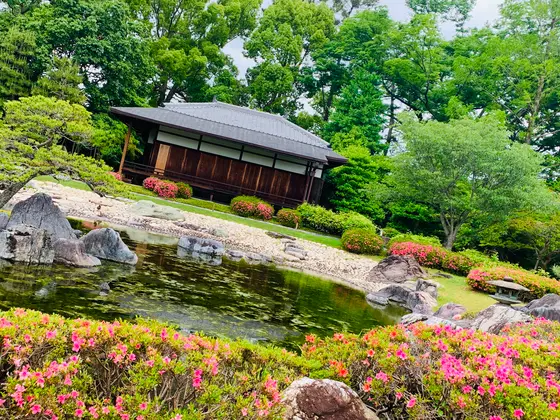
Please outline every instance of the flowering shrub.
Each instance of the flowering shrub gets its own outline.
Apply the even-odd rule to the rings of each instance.
[[[441,243],[439,239],[435,237],[429,237],[420,235],[408,234],[399,234],[392,237],[388,244],[389,247],[396,243],[409,242],[413,242],[417,244],[426,245],[430,245],[438,247],[442,247]]]
[[[301,217],[297,211],[292,209],[282,209],[278,211],[276,218],[281,225],[296,228],[298,227],[301,221]]]
[[[532,324],[512,327],[504,337],[470,330],[455,330],[450,327],[432,326],[416,324],[408,328],[397,326],[370,331],[363,336],[337,334],[331,339],[322,340],[309,335],[303,349],[303,357],[322,361],[324,369],[329,373],[322,374],[345,382],[360,394],[376,411],[386,413],[390,419],[469,419],[492,420],[521,419],[550,420],[559,418],[560,372],[560,324],[546,321],[537,321]]]
[[[511,277],[516,283],[529,289],[533,297],[539,298],[549,293],[560,294],[560,281],[547,277],[542,276],[519,268],[503,267],[498,266],[496,267],[485,267],[472,269],[467,277],[467,283],[474,289],[480,290],[488,292],[492,292],[496,289],[491,285],[487,283],[490,281],[501,280],[505,277]]]
[[[231,203],[231,208],[233,212],[241,216],[248,217],[254,217],[266,220],[271,220],[274,214],[274,209],[271,205],[256,197],[248,196],[238,196],[233,199]]]
[[[185,183],[178,183],[176,184],[178,189],[177,196],[178,198],[189,199],[192,197],[193,193],[192,187],[189,185]]]
[[[343,246],[347,251],[359,254],[379,255],[383,248],[383,239],[372,230],[360,229],[351,229],[344,233],[341,240]]]
[[[166,198],[176,198],[178,191],[178,187],[175,183],[168,181],[159,181],[155,186],[153,190],[159,197]]]
[[[109,176],[110,175],[116,179],[118,181],[122,181],[122,175],[116,172],[109,172]]]
[[[151,177],[144,179],[143,184],[142,182],[143,187],[151,191],[153,191],[158,183],[159,183],[162,181],[158,178],[154,177]]]

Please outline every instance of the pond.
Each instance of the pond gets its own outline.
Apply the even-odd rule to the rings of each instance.
[[[104,262],[102,266],[94,269],[79,269],[60,266],[23,266],[0,261],[0,308],[21,307],[72,317],[86,317],[105,320],[133,319],[137,316],[149,317],[174,324],[185,331],[201,331],[208,335],[262,341],[293,349],[303,343],[305,335],[310,333],[325,336],[344,331],[358,333],[376,326],[396,323],[406,311],[397,307],[376,309],[367,304],[363,293],[336,283],[298,272],[283,270],[271,266],[251,265],[224,260],[221,265],[214,265],[189,257],[178,257],[175,239],[128,229],[120,232],[124,242],[139,255],[139,263],[134,267]],[[101,286],[104,282],[109,284],[111,290],[106,292]]]

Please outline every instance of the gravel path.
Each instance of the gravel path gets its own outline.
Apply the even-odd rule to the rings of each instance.
[[[267,235],[265,230],[193,213],[183,212],[186,223],[206,229],[218,229],[228,233],[226,238],[214,238],[223,242],[227,249],[232,249],[258,253],[272,257],[280,265],[327,277],[364,291],[374,291],[379,287],[366,281],[367,274],[377,263],[369,259],[327,246],[300,239],[295,241],[308,252],[307,260],[302,261],[284,253],[282,242]],[[135,215],[132,211],[133,201],[124,199],[102,198],[91,192],[66,187],[56,183],[32,181],[28,187],[18,193],[9,204],[8,207],[19,201],[26,199],[37,192],[43,192],[49,194],[57,205],[70,217],[94,221],[101,221],[141,229],[146,231],[179,237],[186,235],[212,238],[207,234],[177,226],[174,222],[165,220]]]

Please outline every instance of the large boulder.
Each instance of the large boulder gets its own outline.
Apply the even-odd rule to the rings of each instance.
[[[529,314],[537,318],[545,318],[549,320],[556,321],[560,321],[560,296],[556,294],[547,294],[541,298],[536,300],[531,301],[528,305],[520,309],[523,313]]]
[[[50,235],[53,240],[60,239],[76,239],[76,236],[70,224],[62,212],[53,202],[49,195],[42,193],[38,193],[23,201],[16,204],[13,209],[8,223],[5,229],[9,229],[19,225],[27,225],[35,228],[44,230]]]
[[[84,244],[86,253],[101,259],[127,264],[134,265],[138,262],[138,258],[136,254],[130,250],[122,240],[118,232],[109,228],[103,228],[101,229],[93,230],[79,240]]]
[[[185,219],[184,213],[178,209],[171,207],[156,204],[150,201],[145,200],[141,200],[136,203],[130,207],[131,212],[135,215],[144,217],[148,217],[174,221],[181,221]]]
[[[471,321],[467,323],[468,328],[474,329],[495,334],[499,334],[503,328],[510,324],[532,321],[532,317],[508,305],[500,304],[495,304],[482,311]]]
[[[283,402],[286,406],[285,419],[294,420],[378,420],[378,417],[370,410],[365,405],[356,393],[346,385],[340,382],[327,379],[321,380],[315,380],[305,377],[294,382],[283,392]]]
[[[413,281],[427,276],[427,274],[414,257],[410,256],[391,255],[386,258],[370,271],[366,281],[378,283],[403,283],[409,281]]]
[[[425,292],[429,294],[435,299],[437,299],[438,295],[438,288],[440,287],[439,283],[430,280],[420,279],[419,279],[416,284],[416,291],[423,292]]]
[[[435,317],[444,318],[442,319],[452,320],[463,315],[468,310],[463,306],[458,304],[452,303],[449,303],[442,305],[434,315]]]
[[[426,314],[414,313],[403,315],[399,323],[408,326],[420,322],[422,322],[427,325],[434,326],[438,325],[441,326],[449,326],[458,329],[462,328],[459,325],[452,321],[435,316],[431,316]]]
[[[386,287],[374,293],[368,294],[366,297],[367,301],[376,304],[382,304],[386,301],[393,302],[410,310],[415,313],[427,314],[431,315],[435,306],[437,305],[436,299],[427,292],[413,290],[405,286],[394,284]]]
[[[209,239],[200,238],[189,236],[184,236],[179,239],[178,247],[190,253],[206,254],[213,256],[223,256],[225,253],[225,248],[223,243],[215,240]]]
[[[12,226],[9,230],[0,231],[0,258],[8,260],[30,264],[52,264],[54,260],[54,252],[50,235],[45,230],[25,225]]]
[[[67,239],[58,239],[53,244],[55,254],[54,261],[66,265],[78,267],[93,267],[101,265],[101,261],[97,257],[87,254],[85,250],[85,246],[83,242],[79,240]]]
[[[6,213],[0,212],[0,231],[5,229],[6,228],[9,221],[9,217]]]

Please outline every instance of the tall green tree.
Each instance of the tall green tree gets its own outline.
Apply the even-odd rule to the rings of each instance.
[[[458,27],[462,27],[469,16],[477,0],[406,0],[407,5],[416,13],[421,14],[436,14],[441,15],[444,20],[456,22]]]
[[[478,120],[466,118],[443,123],[434,121],[420,122],[408,116],[400,128],[407,150],[396,158],[392,179],[395,190],[400,196],[418,203],[437,209],[446,238],[445,246],[451,250],[461,226],[474,218],[490,222],[507,216],[532,204],[537,205],[544,197],[547,190],[539,176],[541,157],[528,146],[510,142],[508,133],[500,120],[492,115]]]
[[[16,27],[12,27],[7,33],[3,34],[0,44],[0,106],[3,101],[16,99],[22,96],[28,96],[30,92],[31,88],[33,73],[32,75],[31,62],[35,54],[35,38],[34,34],[28,31],[23,31]]]
[[[8,8],[9,12],[15,15],[21,15],[26,13],[32,10],[37,7],[41,4],[42,0],[6,0],[4,1],[0,1],[0,5],[4,4]]]
[[[304,90],[302,83],[303,75],[307,72],[313,52],[324,46],[334,33],[334,13],[324,2],[317,5],[304,0],[274,0],[271,6],[266,9],[257,27],[245,44],[245,55],[258,63],[247,71],[247,78],[254,105],[265,111],[292,116],[298,108],[298,101]]]
[[[32,89],[32,94],[38,96],[53,97],[73,103],[84,105],[86,101],[86,95],[79,86],[84,82],[80,72],[79,66],[69,59],[65,58],[54,57],[52,65],[47,70],[38,80]]]
[[[93,132],[90,113],[82,106],[51,98],[35,96],[22,98],[18,101],[10,101],[5,104],[5,118],[0,124],[0,183],[4,187],[0,197],[0,209],[28,182],[39,175],[48,175],[62,173],[85,182],[95,191],[100,194],[118,188],[115,179],[107,173],[110,169],[104,163],[82,155],[69,153],[60,145],[67,140],[83,145],[89,145]]]
[[[150,96],[150,102],[156,106],[176,98],[186,101],[209,100],[208,95],[213,95],[212,87],[218,87],[218,94],[224,95],[224,91],[231,85],[237,74],[237,70],[233,64],[232,59],[222,52],[224,46],[235,38],[247,36],[255,27],[259,8],[262,0],[140,0],[127,0],[135,17],[142,21],[149,31],[151,57],[157,69]],[[233,95],[227,99],[236,102],[241,97]]]

